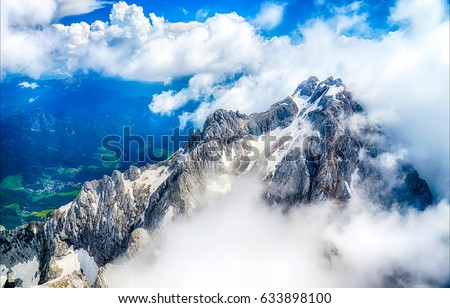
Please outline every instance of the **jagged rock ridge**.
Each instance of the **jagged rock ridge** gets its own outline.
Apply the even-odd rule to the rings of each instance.
[[[367,121],[360,105],[354,101],[351,94],[340,79],[329,78],[321,82],[314,76],[299,85],[292,95],[273,105],[265,112],[248,115],[233,111],[218,110],[207,117],[202,131],[197,131],[182,148],[165,162],[140,168],[132,167],[124,173],[114,171],[111,176],[85,183],[79,195],[69,204],[59,209],[44,223],[0,232],[0,262],[5,270],[37,258],[39,265],[37,272],[41,284],[59,285],[49,275],[49,266],[77,253],[88,254],[92,260],[80,259],[80,268],[87,262],[93,262],[101,268],[126,251],[132,238],[133,231],[142,229],[155,230],[165,222],[179,215],[191,215],[202,202],[202,197],[207,179],[222,174],[258,173],[266,188],[264,196],[270,206],[293,206],[331,199],[344,203],[351,197],[353,187],[360,187],[377,202],[385,206],[413,206],[422,210],[432,202],[433,197],[426,182],[419,178],[417,171],[410,165],[400,160],[388,164],[391,152],[395,147],[382,132],[378,126]],[[81,277],[76,270],[71,277]]]

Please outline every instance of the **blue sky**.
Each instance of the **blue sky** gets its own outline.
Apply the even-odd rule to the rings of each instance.
[[[178,0],[157,1],[147,0],[128,0],[129,4],[133,3],[143,7],[146,14],[153,12],[158,16],[162,16],[172,22],[186,22],[194,20],[204,21],[205,17],[210,17],[217,13],[226,13],[235,12],[244,17],[250,20],[256,16],[264,4],[272,3],[284,6],[284,15],[280,24],[274,29],[260,31],[263,35],[268,36],[293,35],[299,26],[312,19],[317,18],[331,18],[335,13],[334,8],[346,6],[356,2],[360,2],[362,11],[367,12],[368,18],[368,22],[372,28],[378,30],[366,35],[369,36],[376,36],[387,32],[397,28],[397,26],[388,20],[391,8],[395,5],[395,1],[385,0],[352,1],[344,0],[327,0],[329,1],[307,0],[267,1],[258,1],[254,0],[246,1],[230,1],[226,0],[208,1]],[[90,13],[76,16],[69,16],[61,19],[60,22],[68,25],[75,22],[85,21],[91,23],[97,20],[107,20],[113,3],[116,3],[120,1],[108,1],[103,7]]]

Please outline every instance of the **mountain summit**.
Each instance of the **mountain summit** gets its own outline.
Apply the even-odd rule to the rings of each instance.
[[[310,77],[299,85],[292,95],[273,105],[265,112],[246,115],[236,111],[217,110],[207,117],[202,130],[193,134],[185,145],[164,162],[139,168],[132,166],[125,172],[114,171],[111,176],[85,183],[79,195],[70,203],[60,208],[44,223],[31,223],[26,226],[0,232],[0,254],[1,274],[12,268],[24,286],[43,284],[49,286],[106,286],[101,274],[109,263],[124,254],[128,255],[138,248],[139,237],[147,236],[143,229],[153,232],[175,217],[192,215],[201,204],[211,178],[229,175],[255,174],[264,186],[263,198],[268,206],[293,207],[329,200],[344,206],[353,195],[362,192],[382,207],[413,208],[422,210],[432,203],[433,197],[426,182],[420,178],[413,166],[404,161],[405,153],[383,133],[379,126],[368,121],[361,105],[354,101],[351,93],[339,79],[329,78],[321,82],[315,77]],[[33,271],[25,276],[24,269]],[[68,263],[75,265],[68,269]]]

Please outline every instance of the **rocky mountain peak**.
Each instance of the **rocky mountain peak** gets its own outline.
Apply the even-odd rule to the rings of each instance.
[[[344,205],[357,190],[363,192],[382,207],[413,207],[422,210],[434,200],[426,182],[420,178],[414,167],[395,155],[396,149],[379,128],[365,118],[361,105],[353,100],[352,95],[339,79],[328,78],[321,82],[314,76],[299,84],[293,94],[274,104],[265,112],[244,115],[237,111],[217,110],[208,116],[201,132],[196,132],[187,144],[166,161],[141,168],[132,167],[124,173],[117,171],[98,180],[85,183],[78,197],[67,205],[58,209],[36,233],[30,232],[28,227],[0,232],[0,262],[4,268],[10,268],[20,263],[39,262],[36,272],[42,283],[49,281],[48,270],[51,260],[62,256],[83,259],[79,264],[93,264],[102,268],[127,251],[133,240],[132,231],[142,228],[153,232],[164,227],[165,223],[179,216],[192,216],[201,204],[211,178],[223,175],[238,176],[249,173],[257,175],[265,189],[263,197],[268,206],[281,206],[286,208],[329,200]],[[98,272],[82,266],[82,271],[92,273],[89,280],[93,281]],[[395,164],[388,163],[395,157]]]
[[[318,82],[319,84],[319,79],[315,76],[311,76],[306,80],[299,84],[295,91],[294,91],[293,95],[303,96],[310,97],[317,86]]]

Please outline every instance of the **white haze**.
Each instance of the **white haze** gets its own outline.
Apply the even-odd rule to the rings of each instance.
[[[286,4],[273,3],[269,2],[264,2],[261,6],[260,10],[252,22],[256,27],[260,27],[264,29],[274,29],[282,22],[284,11]]]
[[[129,261],[124,261],[107,272],[106,279],[111,287],[356,287],[393,286],[389,277],[395,277],[396,285],[422,287],[449,283],[449,203],[442,202],[422,212],[411,210],[405,214],[400,214],[396,211],[386,211],[365,199],[361,193],[354,190],[350,203],[344,208],[330,201],[296,208],[287,215],[276,209],[270,208],[260,200],[262,189],[255,178],[221,178],[220,187],[231,187],[229,192],[219,191],[206,197],[207,201],[204,208],[187,220],[180,220],[167,226],[162,232],[157,245],[152,245],[139,256]]]

